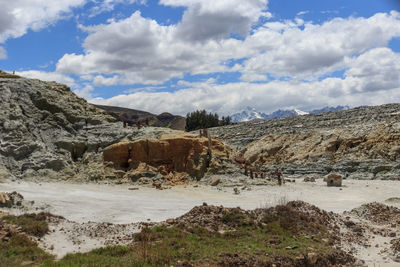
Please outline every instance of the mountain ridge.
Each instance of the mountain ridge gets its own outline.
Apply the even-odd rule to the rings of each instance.
[[[296,116],[300,116],[310,114],[315,114],[333,111],[346,110],[350,108],[349,106],[343,106],[331,107],[327,106],[323,108],[319,109],[315,109],[311,111],[307,112],[297,109],[288,109],[290,110],[279,109],[269,114],[257,111],[255,108],[248,106],[245,110],[231,115],[232,122],[245,122],[255,120],[266,120]]]
[[[94,106],[106,112],[113,117],[118,121],[126,122],[129,125],[134,125],[138,122],[144,125],[147,120],[150,126],[157,127],[163,127],[170,128],[176,130],[185,130],[186,118],[166,112],[156,115],[149,112],[133,109],[123,107],[100,105],[94,104]]]

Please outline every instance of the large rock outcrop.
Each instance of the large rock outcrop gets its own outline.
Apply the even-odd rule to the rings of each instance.
[[[112,145],[104,149],[103,156],[105,162],[112,162],[114,168],[127,171],[136,170],[140,165],[144,163],[158,169],[162,173],[166,175],[171,172],[186,173],[190,176],[197,179],[202,178],[208,169],[221,167],[223,162],[229,160],[231,153],[231,149],[227,147],[217,140],[212,140],[210,145],[208,138],[199,138],[195,136],[188,135],[186,136],[177,136],[158,139],[143,139],[131,142],[123,142]]]
[[[400,104],[386,104],[386,105],[367,107],[360,107],[349,110],[307,115],[288,118],[263,121],[255,121],[210,129],[209,131],[213,137],[221,140],[228,144],[241,150],[241,156],[256,166],[261,166],[266,171],[273,171],[277,168],[282,168],[285,174],[303,175],[312,174],[326,175],[332,172],[337,172],[348,178],[363,179],[400,179]]]
[[[67,86],[53,82],[46,82],[34,79],[27,79],[0,71],[0,171],[0,178],[43,178],[88,180],[99,175],[92,168],[98,167],[101,162],[101,152],[103,148],[123,140],[133,140],[145,136],[156,138],[172,131],[168,129],[152,128],[139,129],[130,127],[124,129],[121,122],[115,122],[114,118],[74,94]]]
[[[395,123],[384,123],[376,126],[376,128],[364,131],[359,128],[351,128],[353,127],[334,129],[327,131],[318,130],[310,132],[305,132],[286,134],[272,134],[264,136],[261,140],[252,143],[242,150],[243,156],[250,162],[257,165],[274,168],[279,167],[285,169],[286,173],[295,173],[299,174],[310,173],[319,173],[324,175],[333,171],[341,173],[351,178],[364,179],[372,179],[376,178],[387,179],[400,179],[400,123]]]

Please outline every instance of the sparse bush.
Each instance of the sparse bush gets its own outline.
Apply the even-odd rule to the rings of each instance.
[[[41,237],[45,235],[49,230],[48,224],[46,221],[46,217],[49,215],[46,213],[41,213],[37,214],[26,214],[18,216],[9,216],[3,217],[3,221],[11,223],[20,226],[22,231],[30,235],[36,236],[37,237]]]

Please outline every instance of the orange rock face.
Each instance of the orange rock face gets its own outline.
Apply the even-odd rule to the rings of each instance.
[[[210,163],[212,157],[229,156],[229,150],[220,142],[216,140],[212,140],[210,146],[207,138],[200,138],[193,136],[177,136],[158,140],[152,139],[144,139],[132,142],[123,142],[112,145],[104,149],[103,158],[105,162],[113,162],[115,168],[119,169],[128,170],[136,169],[141,162],[157,168],[165,174],[169,172],[183,172],[188,174],[192,177],[200,178],[203,177]]]

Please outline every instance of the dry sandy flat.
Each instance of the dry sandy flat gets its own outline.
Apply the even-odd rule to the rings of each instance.
[[[328,187],[320,180],[315,183],[305,183],[297,179],[297,183],[289,183],[282,187],[272,186],[260,186],[254,187],[249,191],[243,189],[239,195],[233,195],[233,188],[224,188],[220,190],[214,187],[202,186],[195,188],[191,186],[174,188],[160,191],[152,188],[140,188],[134,191],[127,190],[131,186],[123,185],[111,185],[48,183],[37,184],[25,182],[0,184],[0,191],[16,191],[22,194],[26,200],[34,200],[37,205],[47,204],[51,213],[62,216],[69,220],[80,222],[89,222],[132,223],[150,220],[155,221],[161,221],[179,216],[185,213],[195,206],[204,203],[234,207],[240,206],[245,209],[253,209],[278,204],[282,201],[293,200],[302,200],[315,205],[325,210],[339,213],[350,210],[363,204],[375,201],[382,202],[389,198],[400,197],[400,181],[368,181],[346,180],[342,188]],[[389,203],[394,206],[400,203]]]
[[[320,179],[315,183],[305,183],[298,179],[295,183],[289,183],[281,187],[275,186],[254,186],[249,190],[241,190],[240,195],[235,195],[233,188],[220,188],[205,186],[195,187],[191,186],[174,188],[160,191],[152,188],[141,187],[133,192],[127,189],[133,186],[123,185],[69,184],[61,183],[42,183],[16,182],[0,184],[0,192],[7,192],[16,191],[22,194],[26,200],[35,200],[35,207],[42,207],[54,214],[64,216],[67,220],[50,224],[50,233],[39,242],[39,246],[60,258],[71,252],[84,252],[110,244],[128,244],[132,234],[140,230],[138,222],[149,221],[157,222],[183,215],[196,205],[200,205],[204,202],[215,205],[223,205],[227,207],[240,207],[246,209],[252,209],[280,204],[292,200],[302,200],[315,205],[325,210],[340,213],[351,210],[363,204],[376,201],[400,207],[400,185],[400,181],[368,181],[346,180],[343,188],[329,187]],[[371,248],[359,247],[355,255],[364,260],[368,266],[400,266],[400,264],[393,261],[388,253],[382,252],[382,247],[376,248],[375,243],[381,241],[377,235],[377,239],[371,239]],[[104,226],[104,222],[124,225]],[[384,201],[390,198],[394,198],[389,202]],[[22,212],[17,210],[10,211],[16,213]]]

